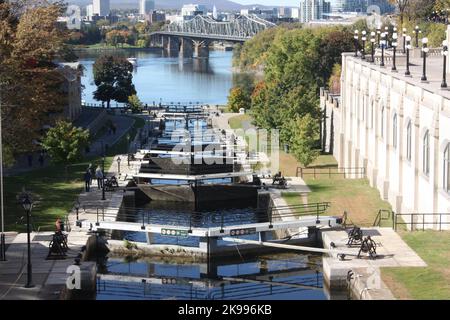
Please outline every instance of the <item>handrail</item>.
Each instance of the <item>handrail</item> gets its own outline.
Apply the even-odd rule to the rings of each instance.
[[[252,223],[269,222],[271,226],[273,222],[293,217],[297,218],[311,216],[316,216],[316,220],[320,222],[320,215],[324,213],[330,206],[329,202],[313,203],[301,205],[285,206],[278,208],[269,208],[269,210],[259,209],[251,210],[245,215],[228,214],[222,210],[222,212],[205,215],[200,212],[194,212],[181,215],[165,217],[163,222],[159,221],[159,215],[153,215],[150,210],[122,207],[118,213],[109,213],[106,207],[83,207],[83,214],[91,214],[96,216],[96,221],[97,225],[102,221],[109,218],[117,219],[118,218],[122,221],[142,222],[142,225],[154,223],[153,224],[177,225],[189,227],[190,231],[193,227],[206,225],[210,227],[219,226],[223,229],[224,226],[239,223]]]
[[[366,172],[365,167],[323,167],[325,168],[317,167],[306,168],[300,167],[296,167],[296,176],[303,178],[305,174],[313,174],[315,180],[317,175],[328,175],[329,178],[331,178],[331,175],[344,175],[344,178],[348,178],[345,176],[353,174],[357,175],[361,178],[363,178]]]
[[[391,216],[391,210],[385,209],[380,209],[378,212],[377,216],[376,216],[372,226],[376,226],[380,227],[382,219],[383,220],[388,220]],[[383,217],[383,213],[388,213],[387,217]]]
[[[442,221],[442,217],[450,217],[450,212],[442,213],[437,213],[396,213],[393,217],[393,226],[395,231],[397,231],[397,225],[403,225],[410,226],[411,231],[420,230],[424,231],[426,225],[439,226],[439,231],[442,231],[442,225],[450,225],[450,219],[447,219],[447,221]],[[405,221],[405,219],[401,219],[399,222],[399,217],[408,217],[410,221]],[[428,218],[426,222],[424,217],[430,217],[434,217],[430,222]],[[418,221],[417,217],[422,217],[421,221]],[[421,229],[414,228],[418,226],[422,226]],[[438,217],[439,217],[438,221],[434,220]]]

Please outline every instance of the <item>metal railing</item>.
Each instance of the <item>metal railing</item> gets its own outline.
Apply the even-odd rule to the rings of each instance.
[[[389,220],[389,218],[395,219],[394,218],[394,213],[390,210],[384,209],[380,209],[374,221],[372,226],[376,226],[380,227],[381,225],[381,221]]]
[[[450,225],[450,213],[398,213],[394,214],[393,212],[393,227],[396,232],[399,225],[404,225],[412,231],[417,230],[421,230],[423,231],[430,226],[439,226],[439,231],[442,231],[442,226]]]
[[[330,178],[335,175],[343,175],[345,180],[349,175],[354,175],[360,178],[364,178],[366,172],[364,167],[341,167],[315,168],[317,167],[309,168],[297,167],[296,172],[296,176],[302,178],[306,175],[313,175],[314,179],[318,176],[327,176]]]
[[[190,233],[194,227],[220,227],[222,231],[225,226],[256,223],[269,223],[269,228],[273,228],[273,223],[277,221],[282,221],[286,218],[298,218],[306,216],[316,216],[316,220],[320,222],[320,217],[330,206],[330,202],[322,202],[289,206],[285,206],[274,208],[269,207],[268,210],[249,209],[248,212],[236,214],[231,211],[222,210],[218,213],[192,212],[184,214],[180,213],[176,215],[165,215],[164,217],[148,209],[138,209],[130,207],[122,207],[118,213],[108,213],[104,207],[83,207],[83,214],[95,214],[97,226],[106,219],[118,219],[117,221],[140,223],[143,230],[149,224],[181,226],[189,228]]]

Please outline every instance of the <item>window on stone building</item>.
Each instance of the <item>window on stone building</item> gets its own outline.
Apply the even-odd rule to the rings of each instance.
[[[381,113],[380,129],[380,133],[381,137],[384,137],[384,112],[385,110],[383,106]]]
[[[447,143],[447,145],[444,151],[444,163],[443,174],[444,172],[443,179],[443,187],[446,192],[450,193],[450,143]]]
[[[394,148],[397,148],[397,114],[394,114],[393,121],[393,139],[392,144]]]
[[[406,139],[407,137],[406,146],[406,152],[407,160],[410,161],[411,161],[412,151],[411,153],[412,143],[412,132],[411,121],[408,121],[407,127],[406,130]]]
[[[427,130],[424,135],[423,140],[423,173],[428,176],[429,174],[429,131]]]

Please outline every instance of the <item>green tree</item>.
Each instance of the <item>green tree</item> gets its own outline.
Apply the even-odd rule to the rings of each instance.
[[[53,162],[67,165],[81,160],[83,156],[83,150],[88,144],[90,135],[88,130],[84,130],[81,128],[74,127],[71,123],[64,121],[58,121],[55,126],[48,131],[43,141],[42,145],[49,154]]]
[[[108,55],[106,55],[99,58],[95,63],[93,68],[94,76],[94,81],[98,89],[94,93],[94,99],[104,102],[107,102],[107,108],[110,108],[110,101],[114,100],[121,103],[127,103],[130,96],[136,94],[135,88],[132,82],[133,65],[124,58]]]
[[[138,113],[142,112],[143,108],[143,105],[137,95],[133,95],[128,98],[127,108],[131,109],[132,113]]]
[[[249,95],[245,93],[242,89],[238,87],[235,87],[230,90],[230,94],[228,97],[228,108],[234,112],[238,112],[241,108],[245,109],[249,109],[251,105],[251,101]]]
[[[317,119],[315,119],[310,115],[308,114],[302,117],[296,117],[291,123],[293,135],[290,141],[290,149],[298,161],[305,167],[309,166],[319,155],[319,151],[315,147],[317,142],[319,138],[319,125]]]

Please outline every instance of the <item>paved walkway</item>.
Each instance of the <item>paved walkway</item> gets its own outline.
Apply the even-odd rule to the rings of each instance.
[[[380,268],[385,267],[426,267],[427,265],[401,238],[392,228],[384,228],[374,227],[372,228],[363,228],[363,236],[365,237],[370,235],[377,245],[376,251],[377,255],[377,259],[369,259],[368,254],[362,253],[360,260],[355,256],[359,253],[360,246],[346,247],[348,236],[347,231],[322,231],[322,237],[324,248],[331,249],[331,243],[334,243],[335,248],[345,248],[346,252],[353,252],[354,256],[347,255],[343,261],[336,256],[328,257],[323,257],[323,264],[324,276],[334,287],[334,284],[345,284],[349,270],[354,274],[351,284],[358,299],[394,299],[393,295],[382,281],[380,274]]]

